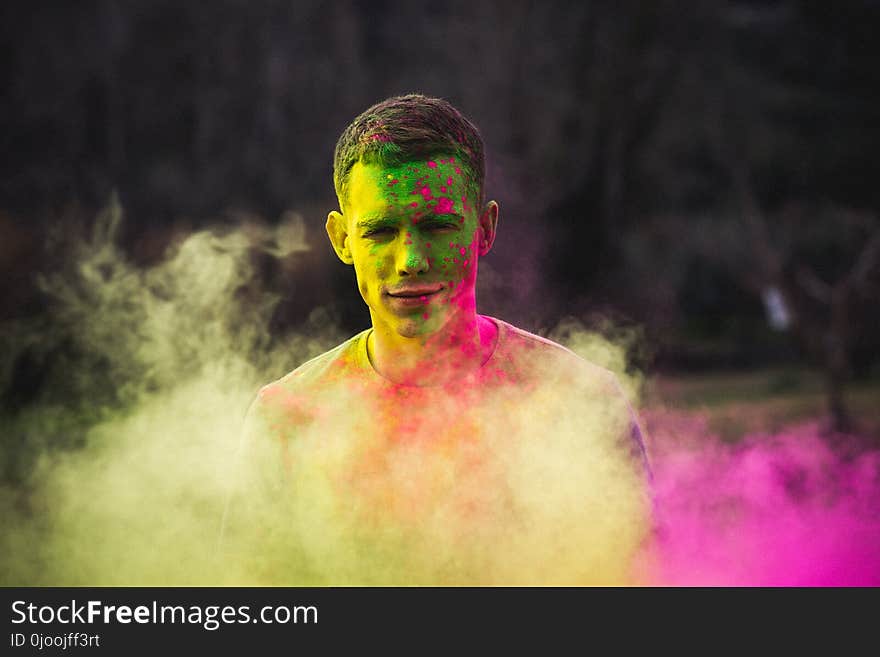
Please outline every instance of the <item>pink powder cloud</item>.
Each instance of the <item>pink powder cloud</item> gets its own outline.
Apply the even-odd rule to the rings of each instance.
[[[655,483],[658,534],[653,546],[652,584],[690,586],[880,586],[880,451],[851,437],[834,444],[821,435],[816,422],[793,426],[777,434],[755,434],[732,446],[713,437],[700,417],[669,414],[651,417],[649,435]]]

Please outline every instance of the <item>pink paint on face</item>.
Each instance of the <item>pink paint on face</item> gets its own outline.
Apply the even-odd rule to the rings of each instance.
[[[387,324],[390,329],[408,337],[429,335],[442,329],[453,315],[448,306],[458,304],[467,309],[474,305],[475,263],[476,254],[460,256],[457,252],[471,243],[480,219],[472,209],[465,208],[459,197],[469,198],[470,183],[454,175],[454,165],[439,162],[439,157],[430,167],[425,159],[415,166],[411,163],[392,166],[358,163],[352,171],[351,186],[355,217],[368,219],[357,224],[363,228],[373,216],[386,223],[395,230],[372,231],[362,230],[356,236],[355,270],[361,294],[372,311],[374,322]],[[436,276],[460,281],[453,294],[450,288],[441,291],[430,300],[432,305],[431,320],[426,326],[422,324],[414,303],[407,304],[383,295],[383,288],[400,282],[401,275],[396,266],[403,260],[397,250],[403,248],[410,250],[405,262],[417,260],[428,268],[418,274],[431,284]],[[441,194],[440,185],[447,179],[453,180],[453,185]],[[451,241],[455,245],[447,250],[438,239]],[[434,251],[422,245],[429,239]],[[409,229],[411,235],[402,233],[401,228]],[[428,253],[432,253],[436,259],[427,259]],[[397,187],[388,183],[398,180]],[[454,254],[456,263],[449,262]],[[461,264],[467,258],[467,267]]]
[[[437,202],[434,208],[434,214],[448,214],[452,212],[454,207],[453,202],[450,198],[446,197],[440,197]]]

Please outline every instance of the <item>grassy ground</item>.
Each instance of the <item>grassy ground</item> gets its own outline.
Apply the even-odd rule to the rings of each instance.
[[[665,409],[676,413],[705,415],[709,429],[724,440],[734,442],[748,434],[770,432],[775,433],[790,424],[813,420],[825,422],[827,403],[822,380],[819,373],[807,370],[785,369],[781,370],[764,370],[740,373],[718,373],[694,375],[656,375],[646,383],[643,404],[647,410]],[[845,390],[847,406],[856,423],[858,433],[880,441],[880,381],[853,383]]]

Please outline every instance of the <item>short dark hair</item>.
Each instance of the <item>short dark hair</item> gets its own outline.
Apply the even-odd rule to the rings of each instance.
[[[423,157],[447,154],[456,156],[467,171],[476,193],[477,203],[481,204],[485,174],[485,165],[482,138],[477,127],[446,100],[414,93],[389,98],[374,105],[355,118],[343,132],[336,145],[334,155],[334,185],[341,206],[347,197],[347,183],[352,168],[357,161],[367,164],[378,163],[395,166]]]

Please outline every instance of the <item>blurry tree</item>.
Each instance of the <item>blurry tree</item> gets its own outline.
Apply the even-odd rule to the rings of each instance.
[[[871,285],[871,248],[861,257],[853,240],[864,240],[880,206],[880,191],[870,176],[879,147],[880,43],[874,38],[880,10],[871,0],[830,3],[811,0],[696,0],[686,5],[668,0],[548,0],[320,2],[219,0],[209,3],[150,0],[37,3],[14,0],[0,4],[0,139],[0,211],[21,224],[15,243],[41,243],[43,228],[75,201],[80,215],[92,216],[116,187],[129,218],[119,240],[141,263],[160,256],[177,225],[195,230],[222,217],[231,223],[244,213],[275,222],[289,211],[301,213],[310,235],[321,235],[324,213],[335,203],[330,173],[335,137],[355,114],[387,95],[419,90],[451,99],[480,125],[488,146],[487,191],[503,203],[503,228],[484,272],[493,285],[485,309],[529,326],[547,326],[563,312],[584,316],[598,308],[620,309],[645,324],[675,328],[705,305],[682,305],[683,292],[720,294],[734,285],[753,292],[727,299],[730,318],[748,316],[772,288],[790,309],[795,334],[807,322],[796,304],[808,303],[823,321],[822,286],[846,279],[847,266],[824,270],[818,263],[829,258],[845,263]],[[346,270],[329,256],[314,263],[313,279],[332,281],[331,313],[352,329],[364,321],[363,306]],[[864,336],[864,303],[851,301],[849,343],[876,360],[876,338]],[[282,331],[321,302],[314,296],[285,299],[278,307]],[[795,230],[797,248],[784,233],[782,216],[823,227],[834,227],[837,215],[849,217],[847,232]],[[686,284],[704,266],[730,279],[716,287]],[[865,292],[846,292],[845,298],[863,299]],[[34,308],[20,292],[21,308]]]
[[[761,3],[733,3],[708,24],[712,45],[684,67],[688,88],[676,101],[678,109],[689,112],[679,125],[690,128],[687,137],[668,137],[671,152],[702,164],[703,171],[693,170],[691,189],[702,187],[722,192],[715,199],[697,203],[684,220],[666,222],[665,228],[687,246],[682,253],[700,253],[723,266],[745,289],[767,302],[777,328],[787,329],[826,375],[831,430],[851,430],[851,422],[843,400],[843,386],[850,376],[855,345],[867,341],[878,344],[876,300],[880,295],[880,226],[876,189],[851,183],[868,154],[880,146],[869,127],[877,116],[872,101],[876,89],[865,81],[880,82],[875,63],[880,60],[880,50],[866,29],[879,12],[871,3],[845,3],[841,12],[809,2]],[[861,130],[874,143],[867,145],[854,135]]]

